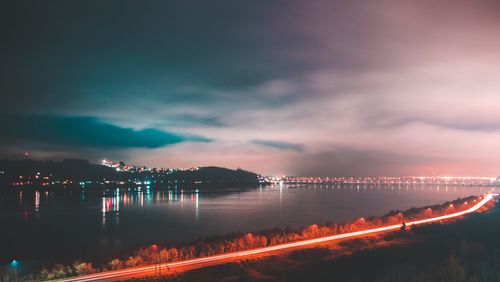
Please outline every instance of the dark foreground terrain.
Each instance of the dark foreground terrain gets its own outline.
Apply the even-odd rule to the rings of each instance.
[[[399,233],[344,242],[313,249],[298,251],[285,255],[201,269],[175,275],[168,278],[165,277],[154,279],[158,281],[353,281],[388,281],[392,282],[423,281],[486,281],[500,281],[500,210],[498,206],[487,213],[471,215],[468,219],[442,225],[434,224]]]

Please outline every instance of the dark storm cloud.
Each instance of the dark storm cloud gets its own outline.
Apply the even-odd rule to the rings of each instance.
[[[4,114],[0,116],[0,121],[5,138],[2,142],[9,141],[24,142],[34,144],[45,144],[75,147],[106,148],[157,148],[186,141],[205,142],[209,142],[209,139],[197,136],[184,136],[179,134],[148,128],[139,130],[135,130],[130,128],[125,128],[101,121],[96,118],[90,117],[41,116],[33,115],[10,115]]]
[[[239,96],[239,91],[278,77],[293,75],[305,68],[286,56],[283,48],[287,43],[273,38],[270,33],[261,31],[269,29],[279,32],[282,28],[271,15],[278,5],[265,2],[266,9],[260,9],[258,5],[223,1],[216,3],[154,1],[140,4],[132,1],[109,2],[95,1],[69,3],[64,1],[45,3],[28,1],[11,3],[2,12],[3,23],[1,29],[3,46],[1,80],[2,110],[28,110],[43,111],[43,108],[60,111],[63,106],[79,107],[83,109],[96,108],[113,108],[114,104],[147,99],[152,103],[157,102],[176,104],[213,104],[222,99],[211,90],[223,90]],[[299,42],[299,38],[292,32],[283,30],[284,37]]]
[[[300,144],[286,142],[282,141],[268,140],[253,140],[252,143],[263,146],[281,150],[291,150],[300,152],[304,150],[305,149],[304,145]]]

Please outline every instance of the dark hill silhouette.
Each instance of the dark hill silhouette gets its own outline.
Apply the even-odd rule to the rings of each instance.
[[[26,159],[24,160],[0,160],[0,184],[7,186],[21,186],[25,187],[38,186],[44,183],[50,183],[46,186],[51,186],[63,183],[67,185],[75,185],[83,181],[92,184],[97,184],[107,182],[113,184],[120,183],[123,185],[130,185],[146,181],[152,185],[159,184],[175,183],[181,185],[195,185],[204,186],[217,185],[221,187],[230,186],[252,185],[257,184],[259,178],[257,174],[247,171],[239,169],[235,170],[212,166],[186,170],[163,170],[155,169],[139,171],[118,171],[114,168],[105,166],[98,164],[91,164],[88,160],[74,159],[66,159],[60,162],[56,161],[39,161]]]

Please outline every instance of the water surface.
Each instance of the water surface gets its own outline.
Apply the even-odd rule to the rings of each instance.
[[[105,192],[95,192],[72,190],[45,191],[41,189],[0,195],[0,260],[5,263],[13,259],[29,262],[69,262],[76,259],[91,260],[107,259],[129,253],[136,248],[154,243],[175,245],[181,242],[189,242],[202,237],[238,232],[245,232],[280,227],[300,227],[315,223],[342,222],[362,216],[373,216],[382,215],[392,210],[438,204],[461,197],[482,194],[489,191],[491,187],[403,185],[385,186],[363,185],[277,185],[230,192],[220,191],[216,192],[186,191],[179,189],[166,189],[158,190],[150,188],[126,189],[112,189]]]

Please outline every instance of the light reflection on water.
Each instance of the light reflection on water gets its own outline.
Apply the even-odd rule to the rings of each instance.
[[[399,194],[403,191],[413,193],[420,191],[429,194],[429,200],[434,198],[432,194],[450,193],[450,197],[437,197],[438,199],[449,200],[473,194],[481,194],[496,188],[479,186],[475,187],[461,186],[443,187],[438,185],[434,186],[418,185],[366,185],[311,184],[307,185],[299,184],[292,184],[288,185],[282,183],[273,187],[260,187],[256,190],[242,191],[227,194],[222,192],[206,194],[208,206],[216,202],[223,203],[228,200],[234,200],[234,195],[238,195],[238,205],[248,205],[244,198],[257,193],[259,203],[263,201],[269,201],[273,194],[277,194],[279,199],[279,210],[283,210],[283,201],[295,194],[309,191],[338,192],[365,193],[369,191],[386,191],[390,190]],[[200,190],[186,191],[180,189],[156,190],[154,193],[149,185],[145,189],[141,187],[134,188],[106,190],[102,193],[100,207],[102,214],[102,224],[106,225],[108,218],[114,218],[118,220],[120,215],[120,209],[126,209],[147,208],[151,206],[159,206],[163,208],[184,208],[193,209],[195,222],[199,222],[200,212]],[[38,217],[40,210],[46,208],[53,199],[56,192],[45,191],[42,195],[38,189],[33,194],[33,210],[28,207],[29,201],[24,194],[30,193],[21,191],[18,196],[19,206],[28,216],[33,211],[36,217]],[[86,209],[93,207],[85,204],[87,200],[85,191],[77,192]],[[40,202],[42,196],[44,200],[43,206]],[[393,208],[400,208],[398,205]]]
[[[126,253],[138,247],[153,243],[174,244],[212,235],[223,235],[227,233],[253,231],[277,227],[299,227],[315,223],[322,224],[327,221],[340,222],[363,216],[381,215],[393,210],[436,204],[462,197],[486,193],[492,187],[405,185],[379,185],[297,184],[291,185],[282,184],[273,186],[229,192],[207,192],[175,188],[156,190],[148,186],[133,188],[117,188],[99,192],[73,190],[55,191],[35,190],[0,196],[0,223],[10,228],[5,232],[0,232],[0,249],[5,250],[0,255],[0,259],[31,257],[45,259],[49,256],[72,259],[82,257],[108,257]]]
[[[197,222],[199,218],[199,209],[200,193],[198,189],[193,192],[184,192],[184,190],[177,190],[157,191],[153,194],[150,187],[143,191],[140,187],[138,189],[134,189],[123,192],[118,188],[111,194],[107,193],[101,197],[102,225],[106,225],[106,219],[110,214],[114,215],[118,218],[120,207],[124,208],[137,206],[142,208],[156,204],[164,204],[171,205],[178,202],[183,209],[185,201],[195,208],[195,218]],[[36,209],[38,212],[39,201],[36,205]],[[185,194],[188,194],[188,198],[185,199]],[[39,195],[38,191],[35,192]],[[82,193],[83,196],[86,193]]]

